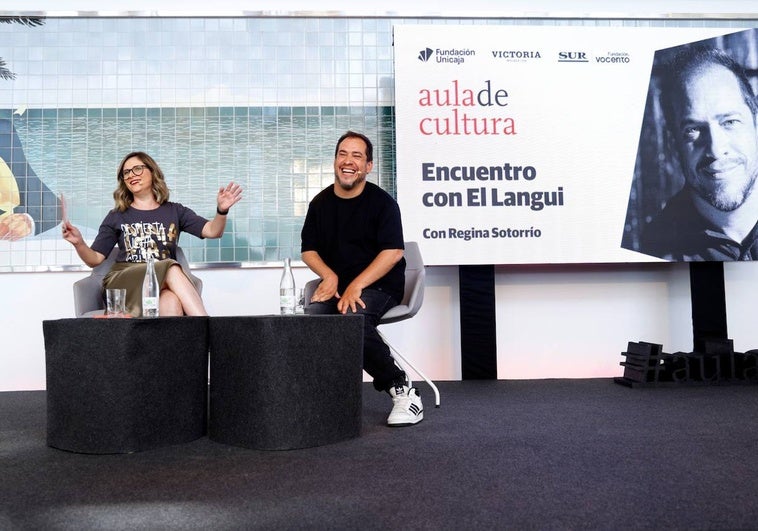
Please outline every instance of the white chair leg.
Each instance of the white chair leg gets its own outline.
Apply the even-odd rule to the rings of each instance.
[[[440,407],[440,395],[437,386],[420,370],[398,352],[381,332],[377,330],[380,336],[390,349],[392,354],[395,359],[400,361],[402,365],[406,365],[412,369],[417,374],[431,387],[435,395],[435,407]]]

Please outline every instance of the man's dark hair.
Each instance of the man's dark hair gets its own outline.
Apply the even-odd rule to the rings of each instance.
[[[720,65],[731,71],[737,79],[745,102],[752,113],[754,122],[758,113],[758,103],[743,67],[728,54],[719,49],[702,46],[688,46],[678,53],[665,65],[661,81],[661,104],[668,128],[676,127],[674,104],[680,96],[686,80],[691,74],[707,65]]]
[[[348,138],[358,138],[364,141],[366,145],[366,154],[367,162],[373,162],[373,147],[372,143],[367,136],[357,132],[352,131],[348,131],[341,136],[337,142],[335,150],[335,158],[339,150],[339,147],[342,142],[343,141]]]

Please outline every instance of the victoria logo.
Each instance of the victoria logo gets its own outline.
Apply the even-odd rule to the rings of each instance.
[[[419,52],[418,59],[423,62],[427,62],[433,54],[433,50],[432,49],[427,47]]]

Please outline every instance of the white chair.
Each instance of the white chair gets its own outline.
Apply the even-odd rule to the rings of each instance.
[[[102,283],[104,278],[117,258],[119,248],[115,246],[104,261],[93,268],[89,276],[75,282],[73,286],[75,313],[75,317],[89,317],[103,313],[105,309],[104,290]],[[176,251],[176,258],[200,294],[203,286],[202,280],[191,273],[188,261],[181,248],[177,246]]]
[[[403,298],[400,304],[390,309],[380,320],[380,325],[397,322],[412,318],[419,311],[423,302],[425,282],[425,269],[422,257],[417,242],[405,242],[405,250],[404,255],[406,260],[405,279],[405,290]],[[420,370],[397,351],[382,333],[378,330],[379,334],[389,347],[393,357],[405,371],[408,366],[431,387],[435,395],[435,407],[440,407],[440,396],[437,386]],[[315,279],[308,282],[304,289],[304,305],[307,306],[321,279]],[[409,385],[413,384],[409,376]]]

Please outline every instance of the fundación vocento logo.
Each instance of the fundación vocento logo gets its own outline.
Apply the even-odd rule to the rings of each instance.
[[[468,48],[448,48],[444,49],[438,48],[434,49],[427,47],[419,51],[418,60],[425,62],[432,60],[437,63],[447,63],[459,65],[464,63],[466,58],[471,57],[476,55],[476,51]]]
[[[603,56],[601,55],[597,55],[593,58],[596,63],[609,64],[628,64],[631,62],[630,53],[623,51],[616,52],[607,52],[607,54]]]

